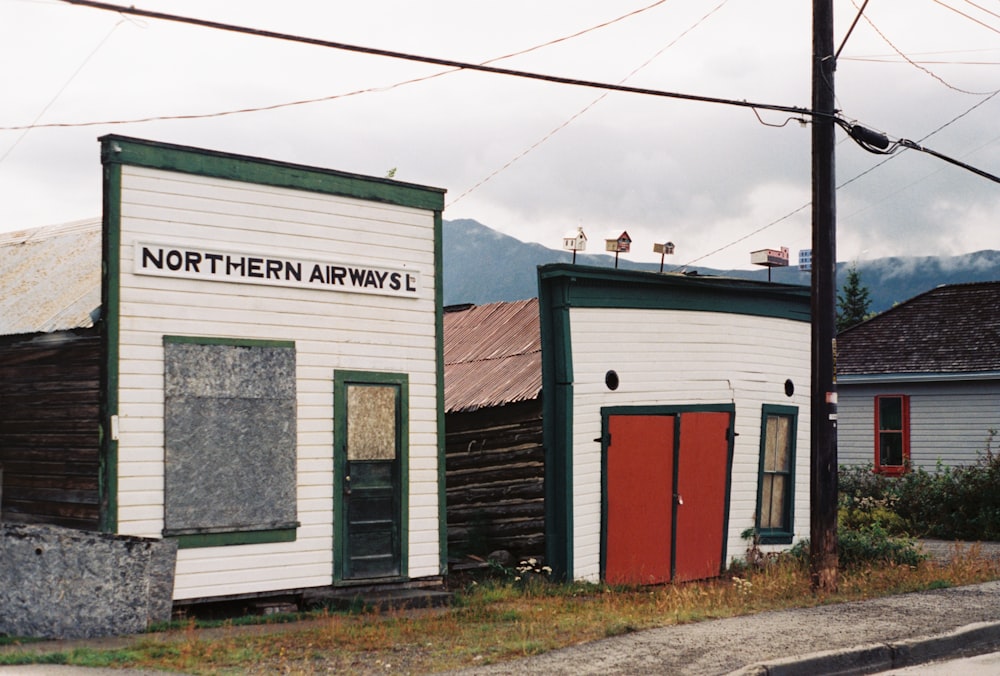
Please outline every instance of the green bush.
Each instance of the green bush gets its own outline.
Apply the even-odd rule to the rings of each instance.
[[[838,479],[840,488],[839,511],[842,527],[861,529],[877,525],[892,534],[959,540],[985,541],[1000,540],[1000,455],[992,453],[992,443],[997,430],[989,430],[985,449],[974,464],[954,467],[945,467],[939,462],[933,473],[921,468],[911,469],[899,477],[888,477],[874,472],[872,465],[857,467],[841,467]]]
[[[838,534],[839,567],[843,569],[857,569],[872,565],[882,564],[916,566],[927,557],[917,550],[915,543],[912,539],[891,536],[885,528],[876,523],[859,529],[840,528]],[[793,547],[789,554],[804,563],[809,563],[809,540],[802,540]]]

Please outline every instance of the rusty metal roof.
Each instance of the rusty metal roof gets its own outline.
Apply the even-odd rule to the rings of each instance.
[[[92,327],[100,311],[101,297],[101,221],[96,219],[0,234],[0,335],[47,333],[71,329]]]
[[[512,302],[501,302],[444,312],[445,412],[465,412],[539,398],[542,386],[539,312],[537,298]]]

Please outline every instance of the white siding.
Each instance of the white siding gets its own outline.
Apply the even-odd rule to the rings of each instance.
[[[887,384],[838,384],[838,460],[841,465],[873,465],[875,456],[874,400],[876,395],[910,395],[910,435],[911,461],[914,466],[934,470],[939,460],[946,465],[973,464],[985,448],[990,429],[1000,429],[1000,382],[996,381],[952,382]]]
[[[409,463],[409,577],[438,576],[437,400],[434,286],[434,216],[433,212],[326,195],[134,167],[122,166],[121,233],[118,512],[120,533],[159,538],[163,527],[163,335],[224,337],[295,342],[297,367],[297,516],[301,524],[294,542],[180,550],[178,557],[175,600],[330,585],[333,572],[333,374],[335,369],[399,372],[409,374]],[[142,241],[200,245],[352,264],[404,268],[419,273],[421,289],[418,299],[329,291],[135,275],[132,271],[133,243]]]
[[[599,579],[601,520],[601,444],[593,441],[601,436],[601,408],[606,406],[735,404],[735,442],[726,555],[731,559],[743,557],[747,543],[739,537],[742,531],[755,525],[762,404],[776,404],[799,407],[796,450],[794,524],[795,540],[809,535],[809,323],[796,321],[716,312],[614,309],[571,309],[570,317],[573,369],[573,555],[574,577],[593,581]],[[619,389],[610,392],[605,385],[605,372],[615,369],[620,379]],[[783,390],[786,378],[794,382],[795,394],[788,398]]]

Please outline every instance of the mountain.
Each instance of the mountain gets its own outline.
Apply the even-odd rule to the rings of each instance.
[[[443,285],[445,305],[465,303],[481,304],[530,298],[537,295],[537,265],[572,261],[572,252],[548,248],[536,243],[527,243],[496,231],[472,219],[460,219],[443,222]],[[964,255],[947,257],[895,257],[858,261],[862,284],[869,289],[872,301],[871,310],[879,313],[898,303],[943,284],[1000,280],[1000,251],[986,250]],[[790,266],[771,270],[771,281],[790,284],[810,285],[810,273]],[[722,270],[692,266],[699,274],[727,276],[764,281],[768,280],[768,270]],[[577,254],[577,264],[613,267],[615,257],[605,254]],[[619,268],[659,271],[659,263],[637,263],[620,257]],[[838,287],[842,286],[849,263],[838,263]],[[668,261],[668,270],[678,264]]]

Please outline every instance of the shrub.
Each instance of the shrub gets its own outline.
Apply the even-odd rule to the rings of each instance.
[[[852,570],[879,564],[916,566],[927,557],[918,551],[912,539],[891,536],[885,528],[876,523],[869,526],[856,529],[840,529],[838,533],[839,557],[839,568]],[[809,539],[799,541],[788,554],[805,564],[809,562]]]
[[[974,464],[947,468],[939,461],[933,473],[921,468],[912,469],[899,477],[889,477],[875,473],[871,466],[840,467],[840,517],[843,526],[858,529],[878,525],[893,534],[905,534],[934,537],[953,540],[1000,540],[1000,455],[992,453],[992,443],[997,431],[989,429],[985,449]]]

